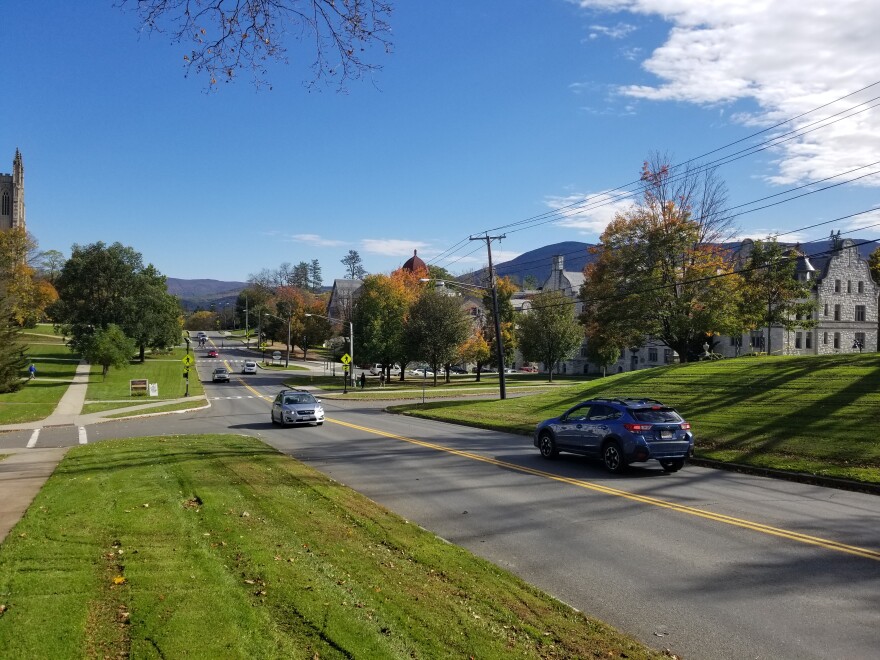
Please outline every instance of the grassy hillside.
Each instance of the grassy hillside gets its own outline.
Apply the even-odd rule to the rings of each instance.
[[[692,424],[697,438],[697,456],[753,465],[795,470],[880,483],[880,354],[852,355],[744,358],[670,366],[621,374],[527,398],[510,399],[506,401],[451,402],[401,407],[412,414],[519,432],[531,432],[538,421],[560,413],[582,399],[598,396],[633,396],[654,398],[677,407]]]

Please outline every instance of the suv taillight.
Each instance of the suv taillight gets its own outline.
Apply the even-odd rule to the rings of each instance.
[[[682,430],[689,430],[691,429],[691,425],[689,423],[685,422],[684,422],[680,424],[681,431]]]
[[[624,423],[623,426],[629,431],[635,433],[643,433],[651,430],[652,426],[651,424],[642,424]]]

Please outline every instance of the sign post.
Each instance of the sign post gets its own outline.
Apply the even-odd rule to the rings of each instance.
[[[343,363],[343,367],[344,389],[343,394],[347,394],[347,387],[350,369],[352,368],[351,364],[351,356],[347,353],[341,357],[341,362]]]
[[[189,374],[191,366],[194,364],[194,360],[193,356],[188,353],[181,359],[184,365],[184,369],[183,376],[186,382],[185,387],[185,392],[184,396],[187,397],[189,396]]]

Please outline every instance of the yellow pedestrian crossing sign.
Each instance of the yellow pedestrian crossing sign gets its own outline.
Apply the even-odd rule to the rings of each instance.
[[[190,366],[194,363],[194,359],[192,355],[188,354],[182,358],[182,360],[183,364],[188,367]]]
[[[348,365],[351,361],[351,356],[347,353],[341,357],[341,361],[344,365]]]

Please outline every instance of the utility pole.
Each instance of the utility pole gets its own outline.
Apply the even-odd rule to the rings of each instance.
[[[486,241],[488,256],[488,264],[490,279],[490,287],[492,296],[494,315],[494,323],[496,338],[496,342],[499,376],[500,398],[502,400],[506,399],[505,369],[503,339],[501,333],[495,274],[492,260],[491,247],[491,241],[505,239],[505,235],[489,237],[488,232],[485,236],[469,237],[471,241],[477,240]]]

